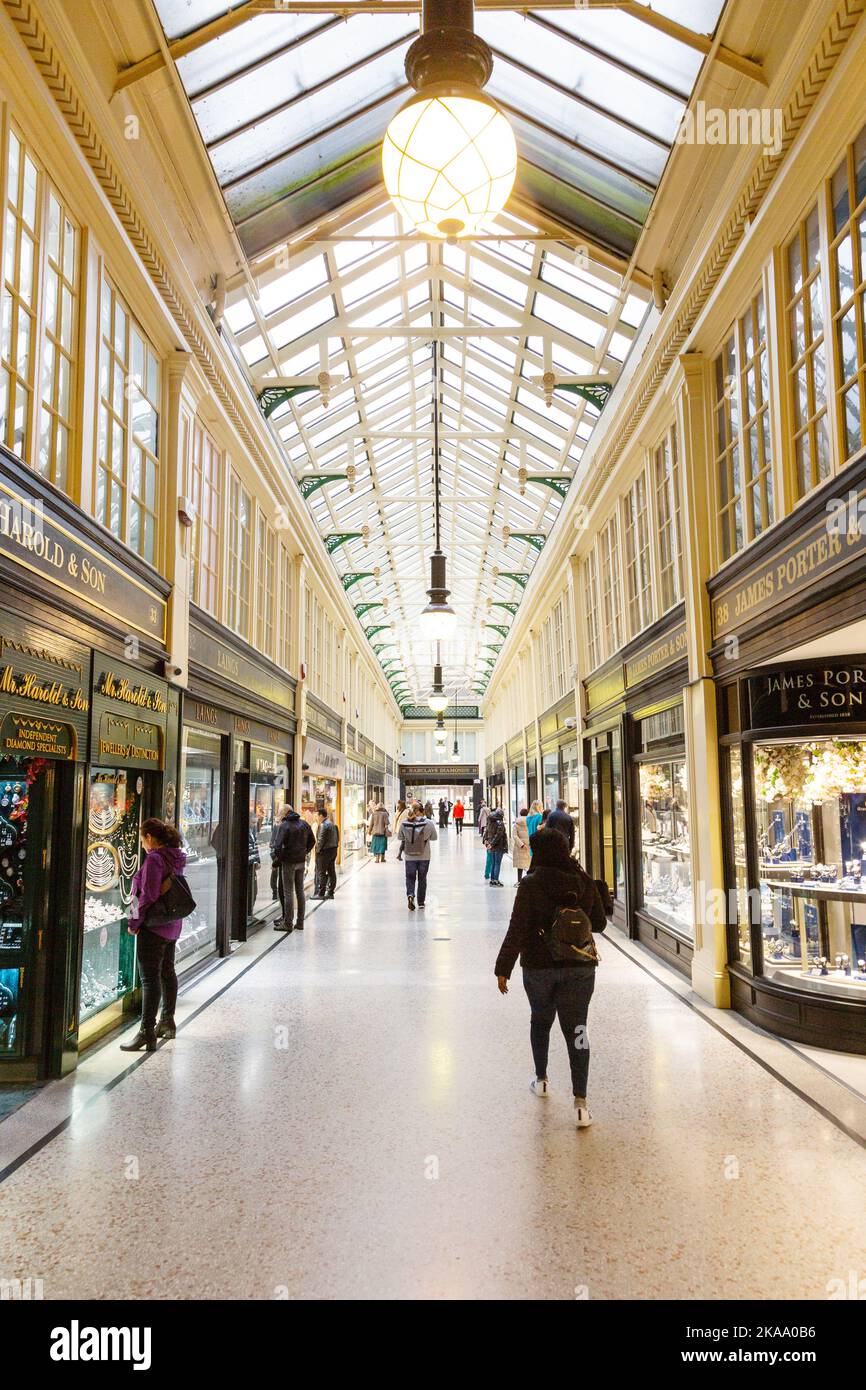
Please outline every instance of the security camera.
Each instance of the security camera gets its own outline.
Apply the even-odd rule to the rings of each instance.
[[[164,674],[167,679],[175,679],[179,677],[183,674],[183,669],[179,666],[175,665],[168,660],[163,663]]]
[[[564,721],[564,726],[569,729],[573,729],[577,724],[577,719],[574,717],[567,717]]]

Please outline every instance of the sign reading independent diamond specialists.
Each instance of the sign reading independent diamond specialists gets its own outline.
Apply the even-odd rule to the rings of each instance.
[[[763,729],[841,722],[848,723],[866,723],[866,663],[828,661],[815,666],[787,668],[763,673],[748,680],[749,699],[752,728]]]

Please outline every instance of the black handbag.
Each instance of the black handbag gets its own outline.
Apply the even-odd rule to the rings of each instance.
[[[197,907],[184,874],[172,873],[163,882],[159,899],[148,908],[145,920],[145,926],[183,919],[191,915]]]

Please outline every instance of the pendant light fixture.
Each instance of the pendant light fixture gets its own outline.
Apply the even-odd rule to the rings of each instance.
[[[447,587],[446,558],[440,547],[440,475],[439,414],[438,344],[434,339],[433,346],[434,385],[434,449],[433,453],[435,549],[431,557],[431,586],[427,592],[430,601],[420,614],[424,639],[431,641],[447,640],[453,633],[456,626],[456,614],[448,602],[449,591]]]
[[[447,732],[445,728],[442,715],[440,714],[433,734],[435,746],[440,750],[443,749],[447,738]]]
[[[444,691],[443,684],[440,647],[437,642],[437,659],[434,668],[434,674],[433,687],[427,703],[437,715],[442,714],[448,705],[448,696]]]
[[[482,90],[492,74],[493,57],[489,46],[474,33],[474,0],[422,0],[422,33],[406,52],[405,73],[416,93],[391,120],[383,144],[382,161],[385,187],[400,213],[424,235],[453,238],[474,235],[483,222],[501,212],[513,188],[517,156],[515,138],[506,116]]]

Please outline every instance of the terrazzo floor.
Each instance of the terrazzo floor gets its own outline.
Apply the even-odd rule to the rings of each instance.
[[[591,1010],[593,1129],[574,1131],[564,1043],[555,1030],[550,1054],[554,1095],[545,1103],[529,1093],[528,1009],[518,972],[505,999],[496,990],[493,967],[514,891],[485,886],[478,836],[451,830],[435,845],[426,911],[406,912],[401,864],[367,865],[308,920],[307,930],[284,939],[185,1024],[178,1037],[76,1113],[68,1127],[11,1173],[0,1188],[0,1276],[43,1278],[45,1298],[527,1298],[825,1299],[829,1280],[866,1272],[865,1151],[608,941]]]

